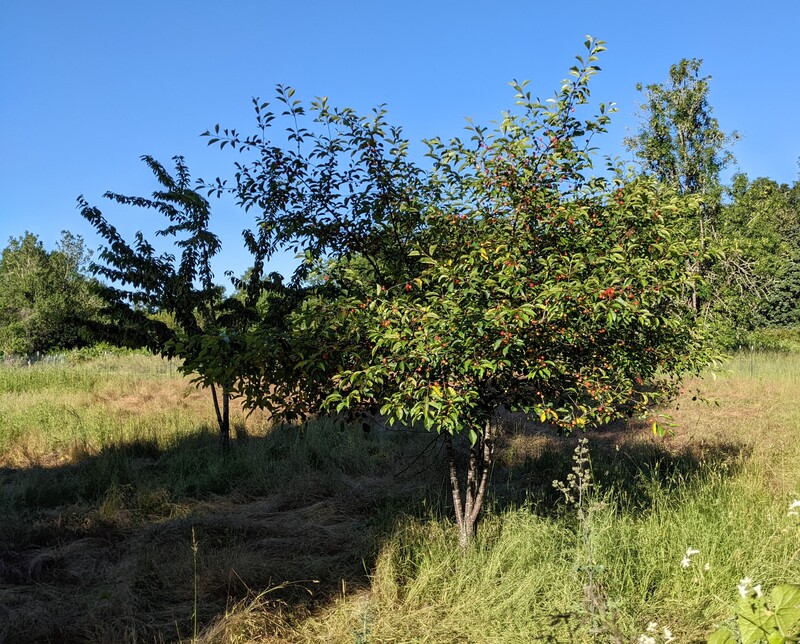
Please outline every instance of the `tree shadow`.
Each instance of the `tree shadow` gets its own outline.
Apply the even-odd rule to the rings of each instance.
[[[555,481],[565,481],[575,464],[573,457],[579,440],[586,439],[590,455],[593,481],[599,490],[614,491],[610,500],[629,513],[646,512],[652,508],[654,497],[674,489],[703,483],[711,472],[735,473],[752,452],[752,445],[737,441],[689,442],[652,436],[645,422],[633,420],[594,430],[565,436],[539,424],[513,422],[508,424],[498,447],[500,455],[493,476],[493,505],[500,510],[526,505],[539,514],[553,516],[563,496],[554,485]]]
[[[71,464],[0,470],[0,642],[167,641],[188,639],[225,614],[232,604],[259,594],[274,611],[294,616],[312,611],[348,589],[367,587],[381,536],[391,532],[394,517],[415,509],[426,494],[424,477],[413,480],[394,477],[399,463],[412,460],[430,441],[426,435],[364,431],[324,421],[299,427],[279,427],[263,436],[248,435],[239,427],[239,440],[227,454],[220,451],[218,438],[210,428],[162,447],[152,440],[137,441],[78,456]]]
[[[256,596],[277,617],[273,627],[277,637],[296,620],[325,606],[344,593],[367,587],[383,542],[410,516],[451,516],[452,504],[439,442],[426,433],[374,427],[370,432],[332,420],[277,428],[264,435],[248,435],[242,426],[232,450],[222,453],[216,433],[209,428],[164,445],[149,439],[106,448],[97,454],[79,454],[70,464],[0,470],[0,641],[59,642],[98,641],[130,642],[187,640],[226,615],[232,605]],[[677,448],[666,442],[642,438],[641,428],[632,425],[624,429],[587,434],[596,479],[602,488],[618,491],[615,498],[629,510],[645,512],[652,504],[654,491],[698,482],[710,466],[736,469],[748,452],[745,446],[733,443]],[[543,515],[554,514],[559,496],[551,482],[564,479],[573,467],[572,454],[578,437],[561,437],[541,427],[514,426],[503,435],[492,480],[490,511],[497,512],[524,506]]]

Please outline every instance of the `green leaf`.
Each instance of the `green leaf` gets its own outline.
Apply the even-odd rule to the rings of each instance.
[[[729,629],[725,627],[721,627],[710,636],[707,640],[707,644],[738,644],[738,640],[733,632]]]
[[[740,599],[738,606],[738,623],[742,644],[757,644],[763,640],[771,633],[777,629],[777,624],[774,614],[767,611],[764,600],[760,598],[747,597]]]
[[[771,594],[772,608],[775,614],[778,626],[784,633],[790,633],[795,626],[800,622],[800,585],[786,584],[774,588]],[[800,633],[794,632],[795,636]]]

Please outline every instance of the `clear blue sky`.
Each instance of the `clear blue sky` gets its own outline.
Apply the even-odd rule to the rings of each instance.
[[[1,0],[0,17],[0,247],[26,230],[36,233],[51,250],[63,228],[84,236],[91,248],[100,242],[75,210],[75,198],[81,193],[125,233],[154,230],[159,218],[103,202],[103,191],[148,195],[157,186],[139,157],[147,153],[167,163],[177,153],[185,156],[194,176],[209,178],[229,174],[234,155],[207,147],[198,134],[218,123],[247,132],[253,123],[250,97],[272,98],[275,83],[292,84],[304,100],[327,94],[332,104],[365,110],[385,101],[392,122],[403,126],[410,139],[459,134],[467,116],[486,124],[514,102],[508,80],[531,79],[534,92],[544,98],[560,85],[588,33],[609,43],[592,90],[596,101],[616,101],[619,111],[609,134],[598,142],[603,152],[622,155],[621,139],[636,128],[637,84],[666,81],[669,66],[683,57],[704,58],[704,73],[713,76],[710,98],[723,130],[738,130],[744,139],[734,148],[742,172],[790,183],[798,177],[800,81],[797,58],[800,0],[715,0],[548,2],[532,0],[478,1],[274,1],[142,0],[123,2],[88,0]],[[215,225],[226,247],[215,269],[221,282],[223,270],[243,271],[247,262],[241,251],[240,233],[253,219],[227,204],[215,208]],[[283,257],[272,268],[285,272],[292,263]]]

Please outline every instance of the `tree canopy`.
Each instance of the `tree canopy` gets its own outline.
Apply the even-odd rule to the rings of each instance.
[[[163,165],[146,155],[143,160],[152,171],[161,186],[150,198],[107,192],[105,197],[120,204],[157,211],[166,218],[168,225],[155,234],[173,240],[180,253],[179,257],[167,252],[157,254],[154,247],[140,231],[132,244],[128,243],[98,209],[81,197],[79,201],[82,216],[90,222],[107,244],[100,252],[100,262],[91,264],[92,271],[109,282],[104,291],[106,299],[125,319],[139,323],[152,349],[168,357],[177,356],[182,359],[181,369],[194,376],[197,382],[210,388],[223,445],[228,447],[230,430],[229,410],[230,392],[237,375],[236,351],[241,348],[238,335],[251,319],[263,284],[261,277],[264,253],[256,236],[248,233],[244,236],[255,262],[247,283],[235,280],[244,297],[224,297],[224,290],[215,284],[211,261],[221,248],[220,239],[210,230],[211,208],[208,200],[192,188],[189,170],[182,157],[175,157],[175,175],[170,174]],[[165,314],[175,321],[173,326],[156,317],[146,315],[150,310]]]
[[[469,140],[428,141],[431,169],[423,171],[407,160],[408,145],[398,128],[387,125],[382,108],[366,119],[348,110],[332,110],[323,98],[311,104],[312,123],[292,91],[279,86],[277,98],[289,120],[289,152],[266,137],[276,117],[267,104],[256,101],[257,135],[248,136],[217,127],[207,133],[210,143],[239,149],[247,160],[238,163],[233,192],[245,208],[253,209],[271,247],[287,246],[305,252],[307,263],[298,276],[317,270],[322,284],[305,292],[301,305],[289,311],[281,326],[265,324],[252,330],[253,362],[233,386],[249,405],[309,412],[375,413],[408,427],[420,425],[443,436],[449,448],[454,509],[464,547],[474,532],[488,483],[500,414],[515,408],[564,431],[595,426],[641,410],[672,395],[682,374],[702,369],[711,355],[687,305],[689,292],[702,284],[702,277],[685,262],[688,256],[702,262],[703,247],[684,228],[701,207],[700,200],[652,178],[631,176],[612,166],[608,178],[593,177],[592,138],[609,123],[609,106],[599,105],[597,114],[580,118],[589,105],[589,84],[604,43],[588,39],[587,53],[551,100],[534,99],[524,83],[513,83],[516,104],[493,129],[471,125]],[[463,439],[470,457],[463,471],[458,467],[456,440]],[[220,179],[209,190],[222,191],[227,185]]]

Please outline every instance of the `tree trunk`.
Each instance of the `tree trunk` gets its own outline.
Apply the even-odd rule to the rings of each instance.
[[[449,463],[449,471],[456,522],[459,532],[459,544],[463,551],[467,550],[475,536],[492,469],[496,431],[490,420],[485,420],[483,428],[478,432],[478,439],[470,448],[464,489],[462,490],[451,436],[446,437]]]
[[[220,429],[221,431],[221,440],[223,449],[227,450],[230,446],[230,416],[229,412],[230,408],[230,394],[227,388],[223,388],[222,396],[223,410],[223,421]]]
[[[222,407],[221,409],[216,388],[212,383],[211,388],[216,417],[220,431],[220,436],[222,448],[227,451],[230,446],[230,421],[229,417],[230,399],[230,393],[223,385],[221,394],[222,400]]]

